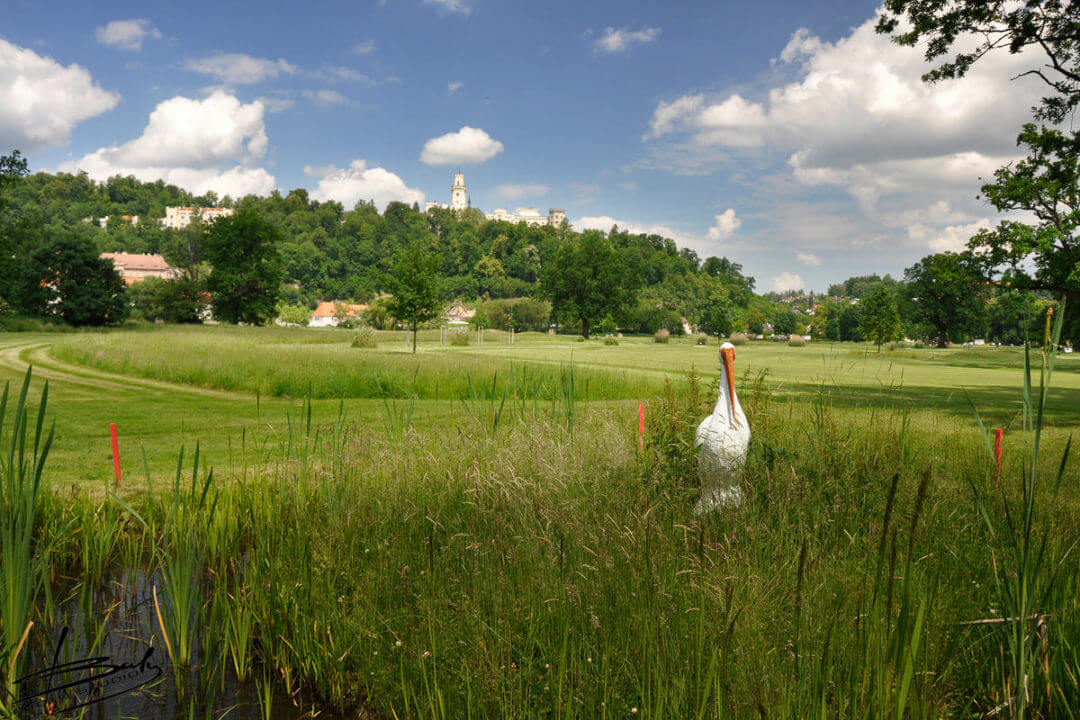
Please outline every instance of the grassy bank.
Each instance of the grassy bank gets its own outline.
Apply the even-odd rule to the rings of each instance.
[[[50,569],[92,585],[106,568],[133,564],[148,575],[160,572],[170,608],[151,630],[169,641],[172,672],[189,678],[187,703],[203,709],[238,665],[299,699],[350,714],[362,707],[380,717],[630,717],[745,717],[759,713],[787,717],[939,717],[990,710],[1005,701],[1006,633],[996,626],[964,623],[1001,618],[989,538],[972,501],[970,480],[991,491],[994,473],[978,434],[960,426],[947,433],[897,412],[854,425],[826,404],[780,405],[762,388],[744,395],[756,438],[745,477],[748,501],[741,509],[703,520],[690,516],[697,485],[676,447],[703,406],[681,391],[664,400],[650,420],[646,452],[638,453],[632,426],[611,411],[490,417],[458,416],[455,428],[420,433],[404,424],[380,438],[355,425],[297,425],[272,447],[277,461],[213,480],[188,460],[176,486],[131,489],[121,501],[50,495],[39,515],[41,547]],[[1080,641],[1080,567],[1072,557],[1039,612],[1048,617],[1048,651],[1040,658],[1034,703],[1047,716],[1061,716],[1080,701],[1071,649]],[[1078,533],[1076,472],[1069,474],[1061,506],[1043,517],[1050,559],[1059,560]],[[1012,482],[1024,445],[1011,446],[1004,482]]]

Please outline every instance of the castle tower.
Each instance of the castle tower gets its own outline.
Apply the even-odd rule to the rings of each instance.
[[[549,209],[548,224],[553,227],[560,228],[565,220],[565,211],[562,209],[556,209]]]
[[[468,207],[467,188],[465,184],[463,172],[456,172],[453,176],[453,183],[450,188],[451,192],[451,199],[450,208],[453,210],[463,210]]]

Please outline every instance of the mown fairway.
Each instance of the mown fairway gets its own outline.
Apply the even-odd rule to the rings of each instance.
[[[412,357],[400,334],[382,334],[378,350],[354,349],[345,330],[162,328],[94,334],[0,336],[0,374],[15,381],[33,363],[32,404],[46,378],[57,435],[45,478],[54,491],[41,499],[37,571],[57,585],[54,595],[93,599],[80,588],[126,583],[118,570],[156,579],[165,615],[147,618],[147,633],[170,638],[171,676],[188,679],[176,703],[200,714],[233,702],[263,703],[265,687],[347,717],[572,717],[939,717],[984,715],[1015,697],[1012,604],[995,586],[1028,580],[1039,645],[1024,669],[1035,717],[1073,717],[1080,702],[1080,560],[1071,549],[1080,533],[1080,465],[1066,465],[1056,505],[1049,501],[1067,438],[1080,422],[1080,364],[1074,356],[1059,356],[1042,441],[1033,542],[1048,538],[1040,575],[1018,567],[1006,541],[1003,497],[1015,515],[1031,436],[1020,429],[1023,352],[1013,349],[876,351],[865,346],[752,344],[737,348],[738,389],[754,431],[742,507],[703,519],[691,516],[696,492],[692,429],[715,401],[716,347],[626,338],[617,347],[559,337],[489,333],[485,344],[452,348],[429,331]],[[1009,426],[998,494],[994,469],[971,412],[968,395],[989,423]],[[126,484],[110,498],[109,421],[120,426]],[[33,657],[45,656],[58,622],[42,611],[29,644]],[[259,700],[225,691],[224,678],[256,678]],[[646,401],[646,445],[636,440],[637,398]],[[183,444],[189,460],[175,489],[170,471]],[[989,533],[973,498],[983,493],[996,534]],[[201,442],[203,472],[192,479],[191,452]],[[144,446],[156,489],[148,493],[140,448]],[[106,608],[86,604],[85,617],[99,617]],[[215,467],[204,495],[206,465]]]

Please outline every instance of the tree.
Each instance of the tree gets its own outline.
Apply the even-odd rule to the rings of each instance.
[[[54,236],[34,251],[21,270],[17,302],[25,312],[42,316],[56,316],[72,326],[95,326],[119,324],[126,319],[130,311],[124,282],[110,260],[101,258],[96,248],[92,243],[69,232],[65,232]]]
[[[896,339],[899,335],[901,327],[901,322],[895,299],[891,291],[885,286],[879,284],[862,302],[862,315],[860,327],[864,336],[876,343],[879,353],[882,344]]]
[[[1003,50],[1032,59],[1042,55],[1046,63],[1033,59],[1030,69],[1020,74],[1042,81],[1046,94],[1033,110],[1035,119],[1057,125],[1064,122],[1080,104],[1080,9],[1075,1],[1054,0],[1018,2],[1011,0],[886,0],[877,31],[894,34],[894,41],[910,47],[925,41],[925,59],[939,64],[923,77],[930,82],[963,77],[974,64],[989,54]],[[983,186],[983,196],[999,210],[1026,210],[1036,216],[1036,224],[1004,221],[996,229],[980,232],[968,244],[979,255],[982,271],[1005,287],[1055,290],[1073,301],[1067,304],[1064,335],[1080,341],[1080,249],[1076,243],[1078,209],[1076,160],[1080,134],[1026,125],[1017,141],[1028,147],[1029,157],[1014,167],[1006,166],[995,173],[995,182]],[[1028,273],[1028,264],[1035,265],[1035,274]]]
[[[253,210],[243,208],[233,216],[219,218],[209,226],[202,243],[204,253],[212,268],[206,283],[211,295],[215,318],[225,322],[261,325],[275,317],[283,273],[279,247],[282,237],[275,225]]]
[[[702,308],[698,323],[704,333],[714,335],[729,335],[733,329],[735,309],[728,293],[724,288],[718,286],[708,297]]]
[[[976,262],[970,253],[959,253],[946,252],[927,256],[906,270],[907,290],[918,321],[924,323],[933,329],[939,346],[943,346],[947,340],[956,340],[970,335],[979,330],[984,317],[986,302],[985,282],[978,271]]]
[[[602,232],[589,230],[576,237],[568,236],[558,247],[553,258],[542,267],[541,278],[542,288],[552,303],[553,314],[560,319],[572,318],[580,322],[583,337],[589,338],[591,324],[613,311],[633,302],[638,284],[633,274],[627,272],[614,245]]]
[[[395,318],[411,327],[413,335],[413,352],[416,353],[418,325],[437,317],[441,309],[441,281],[438,272],[442,257],[427,250],[416,241],[397,251],[390,273],[384,276],[383,283],[392,296],[388,304],[388,312]]]
[[[1056,0],[1017,2],[1013,0],[885,0],[883,13],[877,25],[877,32],[891,34],[906,25],[892,38],[899,44],[912,47],[925,42],[925,59],[931,63],[941,61],[939,65],[924,75],[924,80],[932,82],[963,77],[973,65],[988,54],[1004,49],[1011,54],[1019,54],[1032,47],[1044,55],[1050,64],[1033,63],[1033,67],[1022,75],[1041,79],[1049,93],[1036,110],[1036,118],[1060,124],[1080,103],[1080,18],[1075,1]],[[940,60],[954,50],[954,46],[961,47],[951,59]]]
[[[1000,284],[1013,290],[1049,290],[1068,297],[1064,334],[1076,340],[1080,339],[1080,182],[1080,133],[1068,133],[1027,124],[1019,137],[1019,142],[1028,148],[1028,158],[995,171],[995,181],[982,186],[983,196],[1001,212],[1025,211],[1037,220],[1033,223],[1004,220],[996,228],[981,231],[968,242],[981,271],[989,275],[1000,269]]]

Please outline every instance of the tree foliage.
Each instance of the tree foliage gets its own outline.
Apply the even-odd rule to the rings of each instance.
[[[860,327],[863,336],[877,345],[880,353],[881,344],[898,339],[901,331],[901,321],[896,302],[892,293],[886,286],[879,284],[865,299],[861,304],[862,308]]]
[[[223,322],[262,325],[275,317],[283,274],[279,248],[282,236],[273,224],[251,209],[242,209],[233,216],[220,218],[210,225],[203,239],[203,252],[212,269],[205,283],[212,299],[214,316]]]
[[[442,282],[438,272],[442,258],[419,243],[415,242],[396,252],[392,268],[382,281],[392,295],[386,308],[393,317],[409,326],[413,332],[413,352],[416,352],[417,329],[419,325],[437,317],[442,307]]]
[[[612,241],[599,231],[586,231],[579,236],[568,238],[559,245],[551,261],[545,265],[541,277],[544,290],[551,302],[553,314],[559,319],[571,319],[580,323],[581,333],[585,338],[589,338],[591,325],[601,319],[613,309],[632,304],[638,285],[635,273],[624,267]]]
[[[978,333],[983,327],[987,299],[986,284],[971,253],[958,253],[947,252],[927,256],[905,271],[906,291],[913,302],[917,320],[932,329],[933,334],[939,345],[944,345],[947,340],[955,341],[967,339]]]
[[[34,251],[22,269],[15,301],[22,311],[33,315],[56,317],[73,326],[97,326],[119,324],[125,320],[130,310],[127,299],[125,284],[111,261],[100,257],[94,245],[69,233],[59,233]]]

